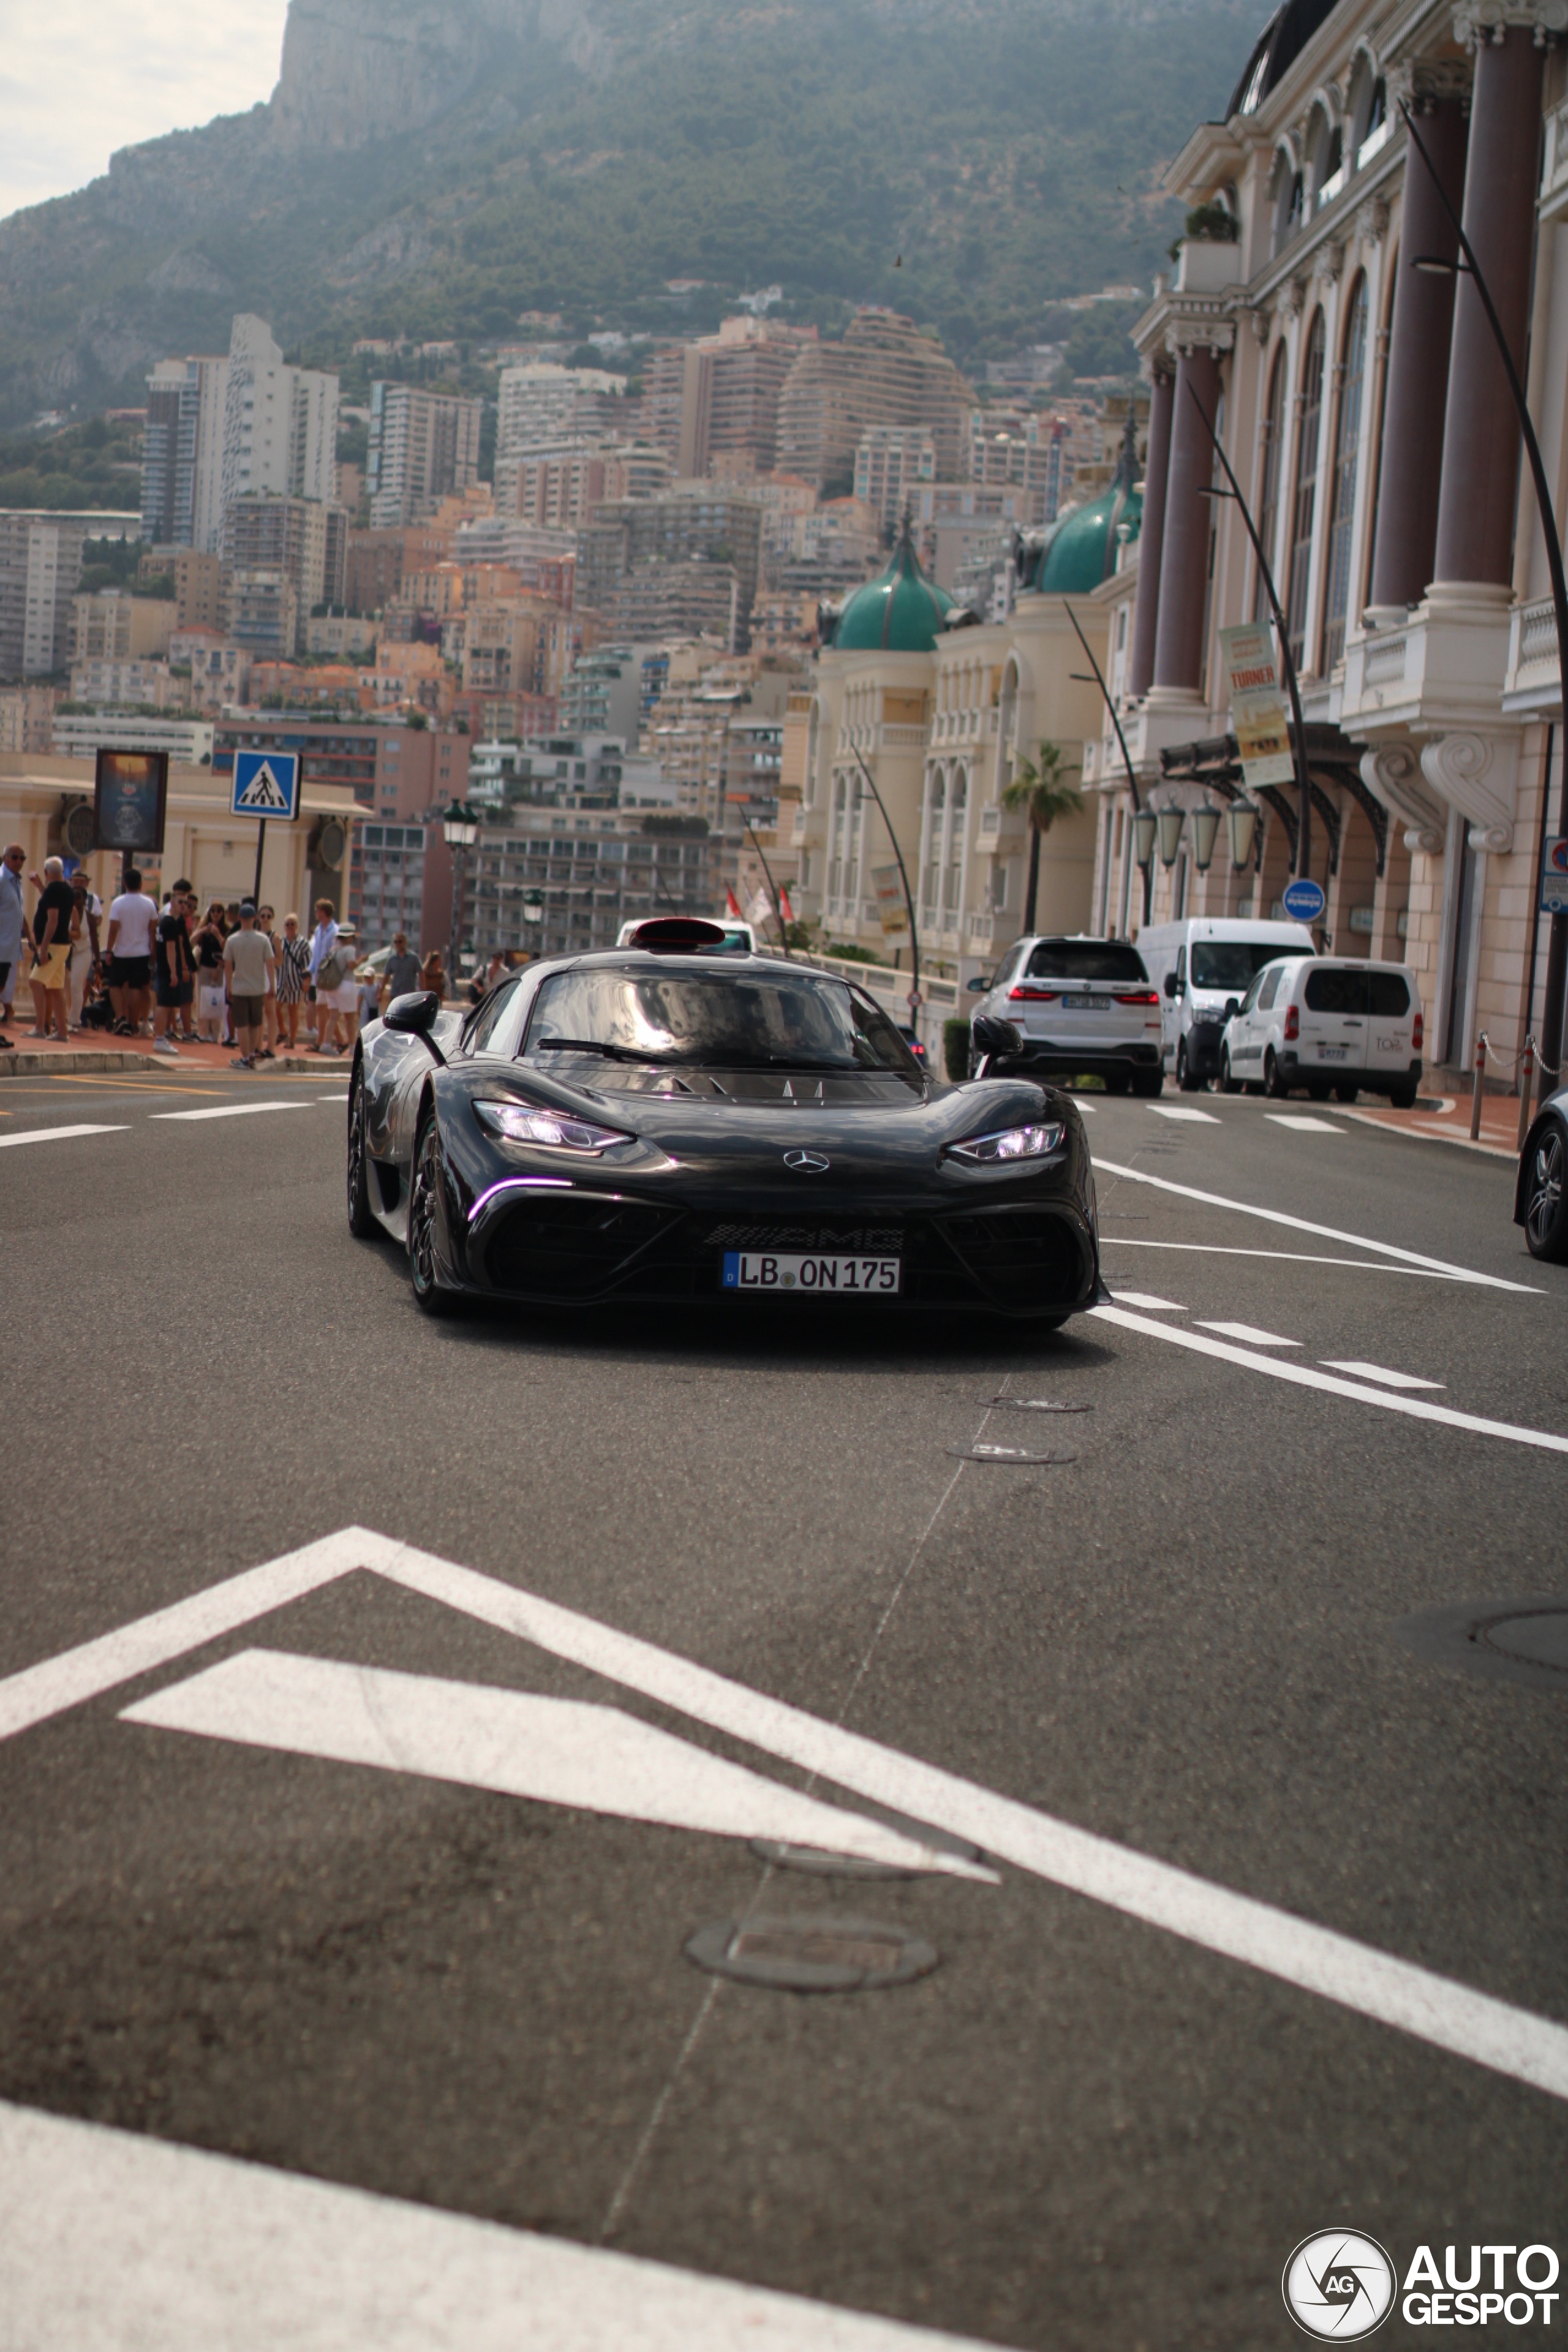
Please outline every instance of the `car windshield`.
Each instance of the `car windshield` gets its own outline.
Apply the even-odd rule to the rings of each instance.
[[[579,1050],[617,1059],[726,1067],[782,1067],[838,1071],[884,1071],[908,1077],[916,1067],[894,1024],[870,999],[844,982],[824,977],[640,969],[629,970],[575,968],[548,979],[541,988],[523,1051],[530,1057]]]
[[[1148,978],[1143,963],[1134,949],[1121,941],[1071,939],[1042,940],[1029,956],[1026,977],[1035,978],[1049,977],[1078,982],[1106,982],[1146,986]]]
[[[1247,990],[1255,975],[1271,962],[1303,952],[1299,946],[1282,945],[1275,941],[1194,940],[1190,950],[1190,977],[1193,987],[1199,989],[1240,992]]]

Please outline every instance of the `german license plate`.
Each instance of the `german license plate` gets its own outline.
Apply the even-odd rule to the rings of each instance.
[[[834,1296],[897,1295],[901,1288],[901,1261],[899,1257],[725,1252],[722,1263],[722,1287],[754,1293],[797,1292]]]
[[[1090,995],[1064,995],[1061,1001],[1063,1011],[1089,1011],[1100,1009],[1101,1000]]]
[[[1337,1061],[1345,1059],[1349,1050],[1346,1045],[1325,1045],[1319,1047],[1320,1060]]]

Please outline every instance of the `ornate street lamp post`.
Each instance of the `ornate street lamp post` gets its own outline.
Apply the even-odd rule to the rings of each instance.
[[[1203,804],[1193,813],[1194,858],[1198,872],[1206,874],[1211,865],[1220,820],[1220,811],[1205,799]]]
[[[442,812],[442,835],[451,856],[452,887],[450,937],[451,986],[457,988],[459,948],[459,927],[465,857],[479,838],[480,827],[478,811],[456,799]]]
[[[1070,674],[1075,682],[1095,683],[1099,688],[1116,734],[1132,803],[1134,824],[1142,805],[1134,768],[1116,706],[1098,661],[1072,610],[1064,598],[1064,607],[1085,656],[1090,662],[1092,675]],[[1143,885],[1142,925],[1147,926],[1152,917],[1152,861],[1146,856],[1136,861],[1141,865]]]

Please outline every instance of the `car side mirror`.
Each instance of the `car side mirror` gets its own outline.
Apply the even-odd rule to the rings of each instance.
[[[1166,974],[1163,985],[1163,992],[1168,999],[1175,1000],[1179,992],[1177,976],[1173,971]]]
[[[999,1056],[1011,1056],[1020,1053],[1023,1042],[1021,1032],[1016,1024],[999,1017],[981,1015],[973,1021],[971,1030],[973,1052],[976,1059],[973,1074],[977,1079],[988,1076],[990,1062]]]
[[[966,984],[967,992],[975,993],[987,993],[991,984],[983,976],[974,976]]]
[[[1237,1014],[1240,1009],[1240,1001],[1233,995],[1226,998],[1225,1005],[1224,1017],[1228,1020]]]
[[[383,1016],[383,1026],[395,1032],[418,1037],[440,1064],[445,1065],[446,1057],[436,1045],[430,1034],[441,1011],[441,997],[437,991],[419,991],[400,995],[393,999]]]

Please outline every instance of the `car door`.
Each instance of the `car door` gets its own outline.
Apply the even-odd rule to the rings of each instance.
[[[1164,1065],[1172,1069],[1175,1066],[1179,1041],[1183,1030],[1187,982],[1187,949],[1184,943],[1178,950],[1173,975],[1174,986],[1173,994],[1157,982],[1161,991],[1162,1058]]]
[[[1326,1076],[1365,1069],[1368,1024],[1368,974],[1366,966],[1330,963],[1321,960],[1307,968],[1300,995],[1299,1054],[1302,1072],[1320,1070]]]
[[[1415,1056],[1414,1026],[1419,1001],[1405,972],[1397,968],[1371,967],[1367,974],[1369,998],[1364,1066],[1369,1074],[1374,1071],[1407,1074]]]

